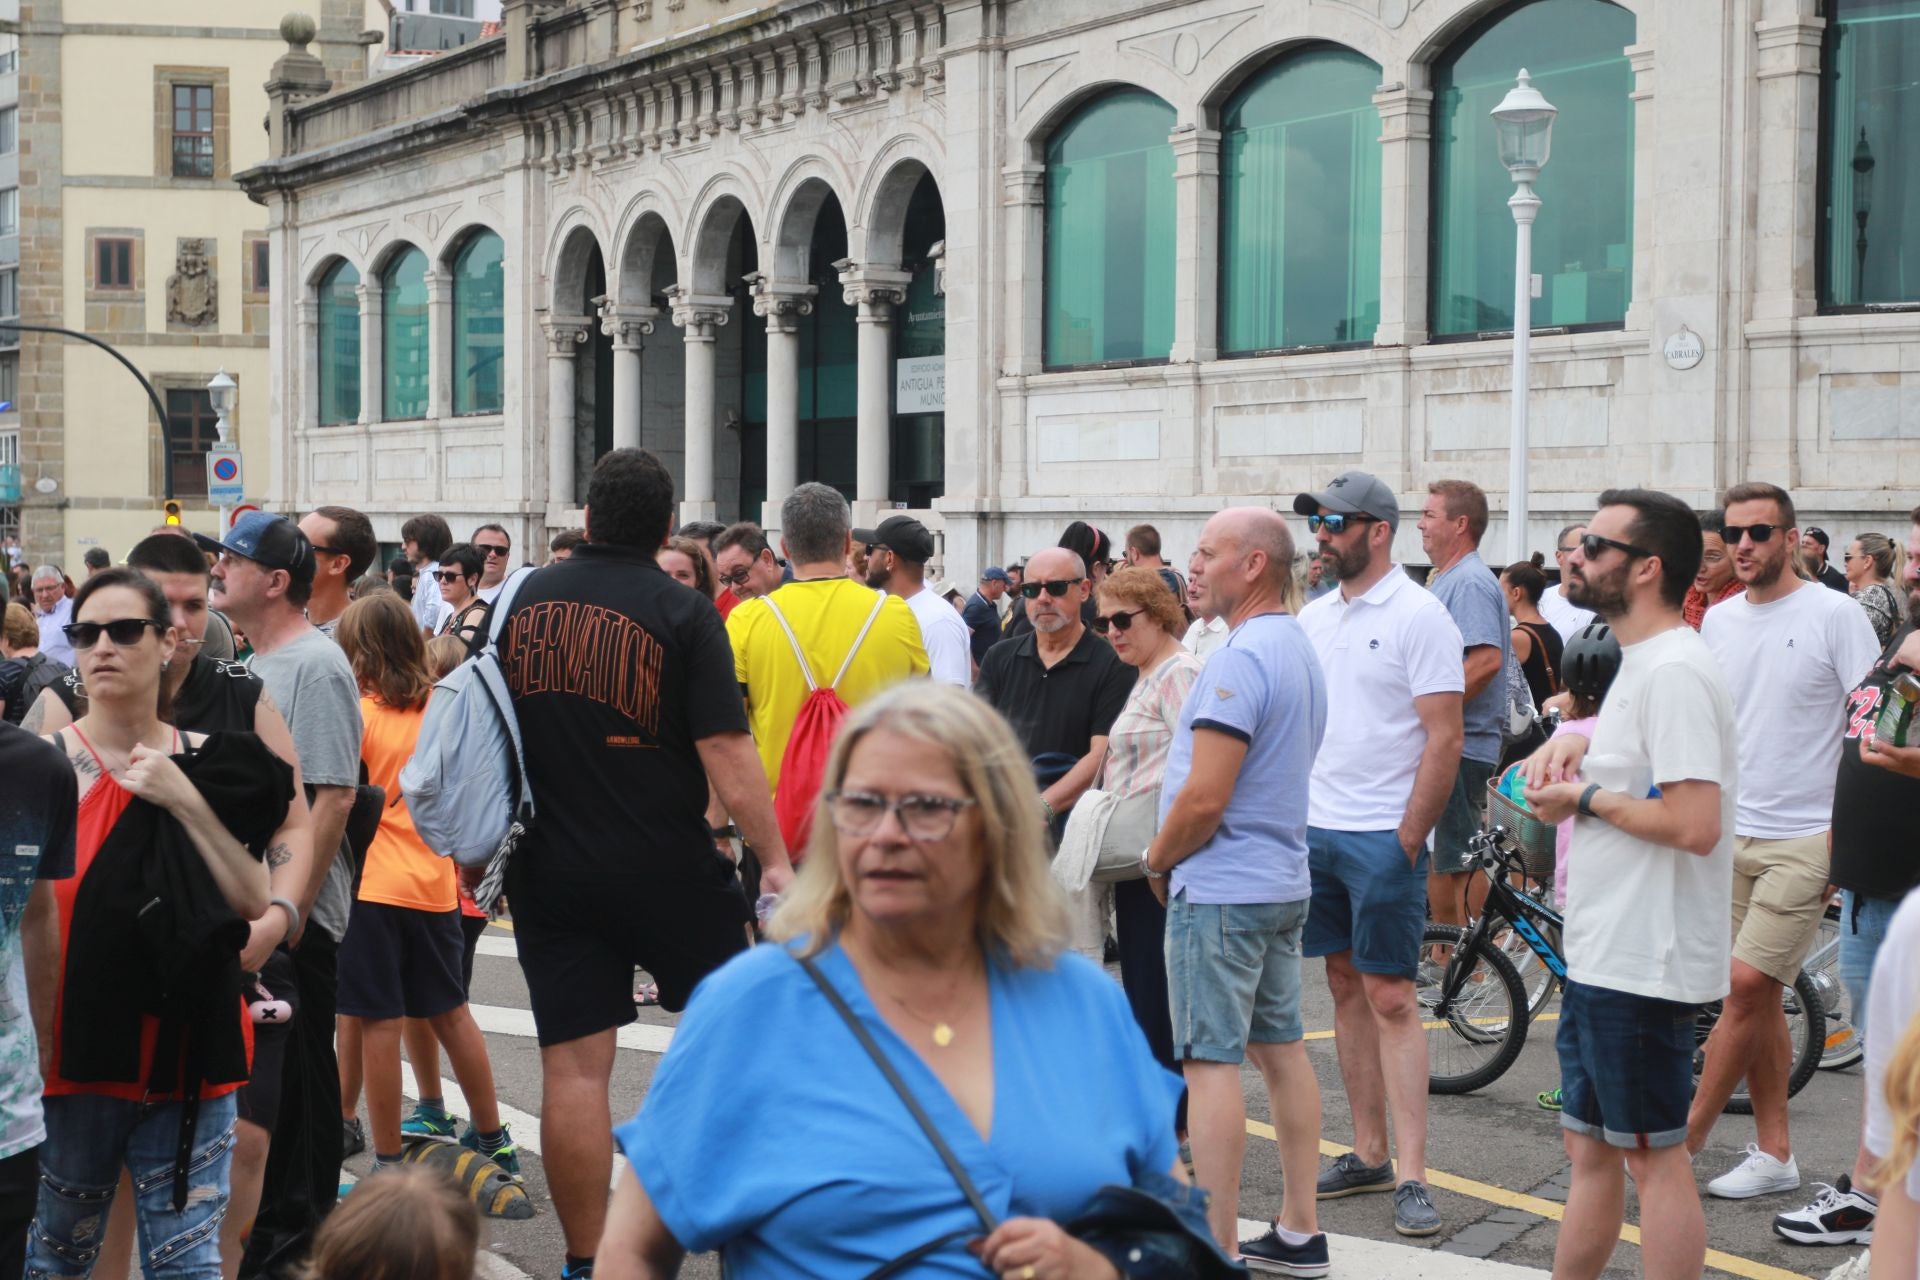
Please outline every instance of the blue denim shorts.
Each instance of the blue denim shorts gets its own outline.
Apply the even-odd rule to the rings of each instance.
[[[1454,785],[1434,831],[1431,871],[1438,874],[1456,874],[1470,870],[1475,858],[1469,847],[1471,841],[1481,830],[1487,807],[1487,785],[1495,769],[1495,764],[1462,757],[1459,764]]]
[[[1360,972],[1415,979],[1428,908],[1427,875],[1430,858],[1425,850],[1410,864],[1395,831],[1348,832],[1309,827],[1308,836],[1312,905],[1304,935],[1304,955],[1316,958],[1351,951],[1353,967]]]
[[[1184,891],[1169,900],[1166,924],[1167,973],[1175,1056],[1182,1060],[1236,1064],[1243,1062],[1248,1042],[1283,1044],[1301,1040],[1301,938],[1309,903],[1197,904],[1189,902]]]
[[[1844,896],[1840,926],[1840,970],[1850,999],[1851,1019],[1856,1034],[1864,1040],[1867,1030],[1868,999],[1872,969],[1893,917],[1900,905],[1900,899],[1862,896],[1848,889]]]
[[[1562,1072],[1562,1127],[1623,1149],[1657,1149],[1684,1143],[1693,1084],[1692,1073],[1698,1007],[1569,981],[1563,991],[1556,1045]]]

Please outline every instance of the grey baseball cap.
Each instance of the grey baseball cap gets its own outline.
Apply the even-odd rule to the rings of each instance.
[[[1314,515],[1322,507],[1332,512],[1344,514],[1363,514],[1382,521],[1393,531],[1398,531],[1399,506],[1395,495],[1385,482],[1363,471],[1353,470],[1342,473],[1330,482],[1323,491],[1297,494],[1292,508],[1298,515]]]

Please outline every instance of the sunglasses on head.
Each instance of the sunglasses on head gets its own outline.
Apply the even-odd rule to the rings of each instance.
[[[126,618],[103,623],[95,622],[69,623],[62,628],[74,650],[86,650],[95,647],[103,631],[116,647],[128,647],[138,643],[148,627],[158,631],[162,629],[162,625],[149,618]]]
[[[1310,515],[1306,518],[1310,533],[1319,533],[1323,529],[1332,535],[1338,535],[1344,532],[1350,524],[1368,523],[1376,520],[1372,516],[1361,514],[1350,514],[1331,513]]]
[[[1085,580],[1080,578],[1040,581],[1031,581],[1023,583],[1019,590],[1024,597],[1030,600],[1037,599],[1043,590],[1049,595],[1055,598],[1063,598],[1071,586]]]
[[[1106,615],[1096,615],[1092,624],[1096,632],[1103,635],[1108,633],[1110,627],[1121,632],[1129,632],[1134,618],[1148,611],[1143,608]]]
[[[1631,558],[1644,558],[1656,554],[1651,551],[1595,534],[1589,533],[1581,538],[1579,544],[1584,558],[1589,561],[1595,560],[1608,548],[1615,549],[1627,554]]]
[[[1772,524],[1756,524],[1744,526],[1728,524],[1723,527],[1723,540],[1730,546],[1739,544],[1743,536],[1749,536],[1756,545],[1769,542],[1776,530],[1783,530],[1789,527]]]

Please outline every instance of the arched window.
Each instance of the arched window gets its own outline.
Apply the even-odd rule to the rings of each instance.
[[[1533,229],[1532,266],[1542,288],[1530,311],[1533,326],[1622,326],[1630,298],[1634,146],[1632,73],[1623,50],[1635,40],[1635,18],[1606,0],[1533,0],[1502,10],[1458,41],[1436,65],[1433,76],[1431,330],[1435,337],[1510,330],[1513,326],[1515,228],[1507,203],[1514,190],[1511,177],[1500,163],[1491,112],[1526,68],[1535,87],[1558,109],[1550,159],[1534,187],[1544,203]]]
[[[1221,167],[1220,346],[1225,353],[1245,353],[1300,346],[1371,342],[1379,319],[1381,181],[1380,120],[1371,98],[1381,78],[1378,66],[1355,52],[1321,45],[1282,58],[1241,87],[1224,110]]]
[[[1828,0],[1823,77],[1821,232],[1819,262],[1821,304],[1832,309],[1920,301],[1920,162],[1915,159],[1913,141],[1920,129],[1920,0]]]
[[[504,327],[503,245],[499,236],[487,230],[472,234],[454,260],[452,289],[453,323],[453,410],[455,414],[498,413],[503,407]]]
[[[429,358],[427,293],[424,276],[428,259],[418,248],[407,247],[390,262],[381,276],[383,304],[383,421],[401,421],[423,418],[427,415]]]
[[[318,315],[317,341],[319,421],[322,425],[353,423],[359,420],[361,404],[361,337],[357,287],[360,281],[356,268],[340,259],[325,273],[317,289]]]
[[[1174,160],[1169,136],[1177,118],[1172,108],[1151,93],[1121,89],[1084,105],[1055,132],[1047,144],[1044,363],[1053,367],[1167,359],[1172,343],[1175,242]]]

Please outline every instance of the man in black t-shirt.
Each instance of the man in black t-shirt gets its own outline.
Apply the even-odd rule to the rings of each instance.
[[[1907,734],[1907,747],[1879,740],[1874,728],[1890,697],[1889,686],[1901,674],[1920,671],[1920,635],[1910,620],[1895,634],[1881,658],[1849,696],[1845,736],[1837,772],[1830,840],[1830,880],[1845,891],[1841,917],[1840,966],[1850,1000],[1854,1029],[1862,1038],[1874,1031],[1865,1024],[1869,984],[1874,961],[1891,919],[1904,897],[1920,883],[1920,840],[1914,836],[1914,820],[1920,813],[1920,716]],[[1865,1187],[1872,1169],[1887,1152],[1871,1152],[1861,1143],[1851,1175],[1844,1174],[1804,1208],[1777,1215],[1773,1224],[1776,1235],[1801,1244],[1850,1244],[1870,1241],[1878,1204]],[[1913,511],[1905,573],[1910,613],[1920,601],[1920,507]],[[1881,1028],[1880,1034],[1899,1035],[1899,1028]]]
[[[635,1020],[632,971],[641,966],[658,982],[662,1007],[678,1012],[699,980],[746,946],[751,915],[730,857],[721,853],[706,820],[710,781],[762,863],[764,888],[778,893],[792,876],[735,676],[733,650],[712,601],[667,576],[653,559],[669,532],[674,506],[672,478],[652,452],[626,447],[602,456],[591,475],[585,517],[588,540],[566,562],[541,569],[520,583],[501,633],[501,660],[516,712],[538,818],[508,869],[505,882],[543,1058],[543,1155],[568,1254],[562,1276],[586,1275],[605,1223],[612,1126],[608,1094],[617,1028]]]

